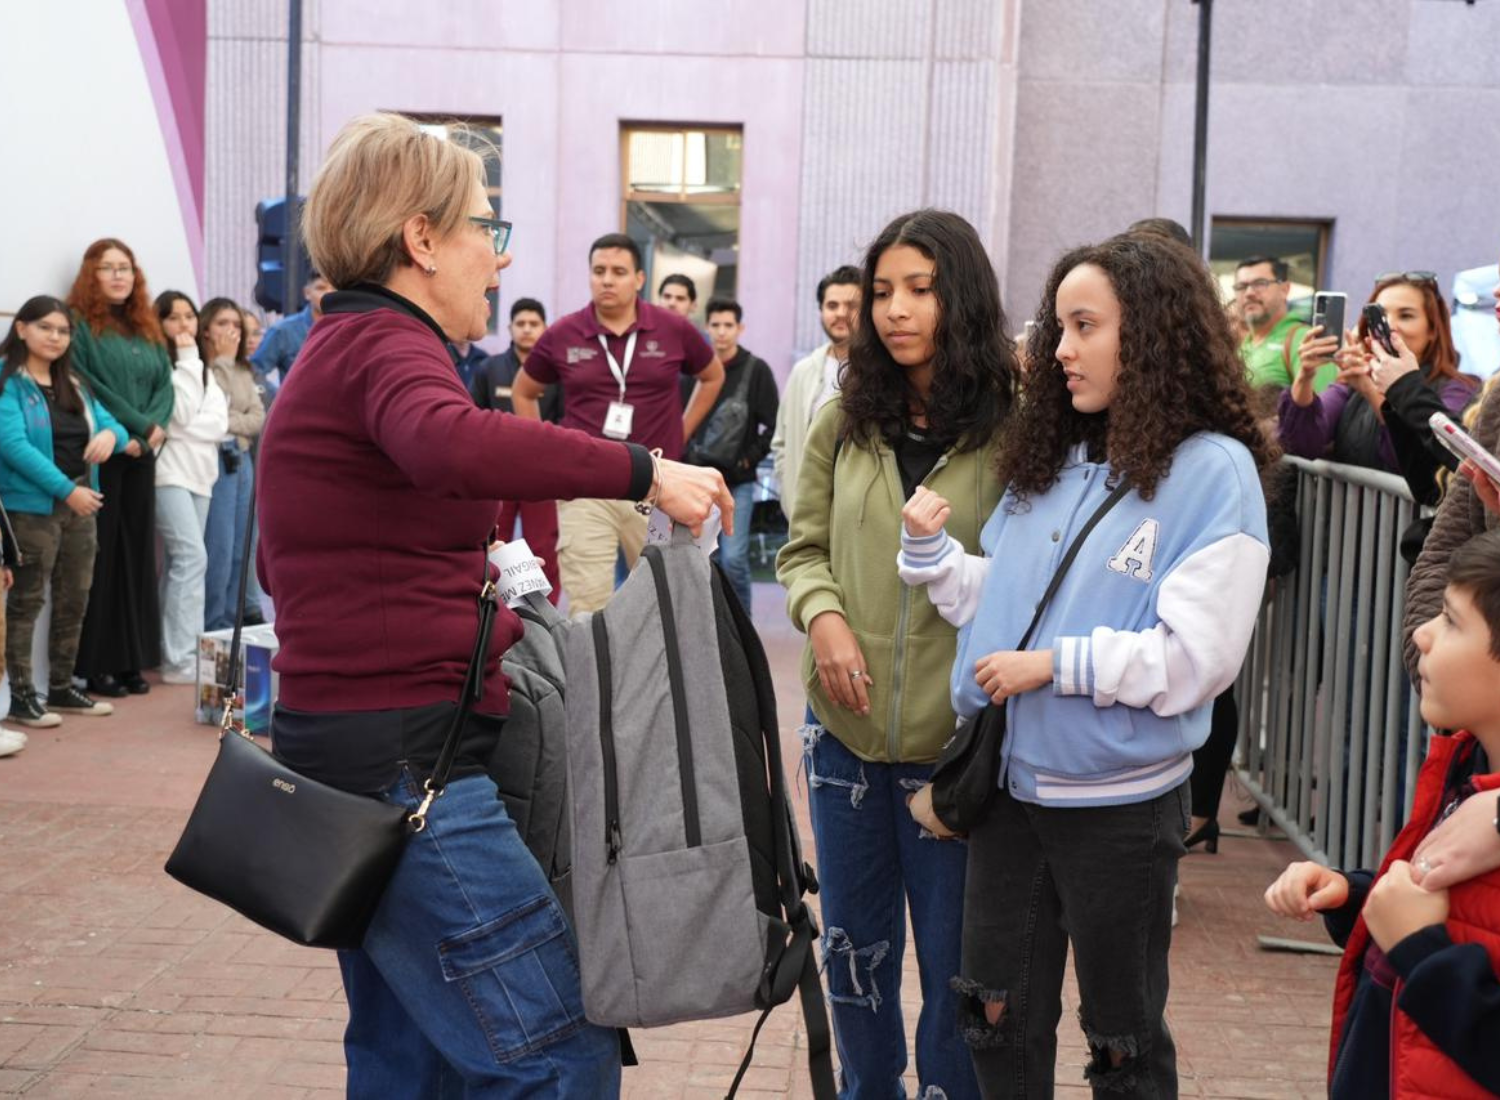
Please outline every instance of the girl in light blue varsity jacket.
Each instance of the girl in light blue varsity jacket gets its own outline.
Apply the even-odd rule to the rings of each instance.
[[[1175,1050],[1165,1023],[1172,897],[1188,819],[1192,752],[1207,738],[1212,699],[1236,678],[1254,626],[1269,557],[1259,470],[1275,456],[1253,418],[1242,366],[1211,278],[1195,254],[1158,237],[1125,235],[1066,255],[1053,271],[1029,345],[1023,394],[997,462],[1008,491],[981,533],[982,556],[969,555],[942,529],[947,503],[930,492],[913,497],[906,507],[899,570],[907,584],[924,585],[939,614],[961,629],[951,685],[955,712],[972,716],[989,703],[1007,708],[999,786],[986,819],[970,833],[963,951],[964,1033],[987,1096],[1050,1095],[1065,958],[1071,940],[1080,987],[1081,1018],[1092,1056],[1087,1074],[1097,1089],[1129,1095],[1176,1096]],[[1074,539],[1122,481],[1130,488],[1089,533],[1024,652],[1016,649],[1049,582]],[[938,832],[926,790],[913,800],[912,814]]]

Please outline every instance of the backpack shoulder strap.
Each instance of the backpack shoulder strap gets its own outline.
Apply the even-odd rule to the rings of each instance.
[[[818,926],[803,898],[805,892],[818,892],[812,868],[800,861],[792,831],[795,827],[785,785],[773,682],[766,654],[749,616],[731,590],[719,566],[715,565],[724,599],[739,635],[756,693],[770,789],[778,884],[790,934],[778,958],[767,967],[758,996],[764,1007],[729,1093],[733,1097],[753,1059],[755,1039],[773,1007],[789,999],[794,988],[799,992],[808,1048],[809,1075],[815,1100],[835,1100],[836,1092],[831,1054],[831,1033],[813,945],[819,936]]]
[[[1298,323],[1289,330],[1283,348],[1283,359],[1289,373],[1292,361],[1294,341],[1300,342],[1301,335],[1311,326],[1305,324]]]

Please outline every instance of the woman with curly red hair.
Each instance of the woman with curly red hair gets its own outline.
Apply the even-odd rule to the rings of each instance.
[[[1036,318],[1019,399],[996,460],[1006,493],[981,533],[982,556],[968,556],[943,527],[948,502],[920,490],[906,505],[900,570],[908,584],[925,584],[939,614],[961,628],[950,688],[956,713],[971,717],[990,704],[1006,707],[1007,728],[995,794],[968,841],[959,1020],[986,1097],[1051,1095],[1065,965],[1071,941],[1080,991],[1080,1017],[1092,1056],[1085,1072],[1097,1094],[1177,1096],[1176,1051],[1165,1021],[1173,893],[1189,817],[1192,753],[1208,736],[1212,701],[1236,677],[1253,629],[1269,558],[1260,472],[1276,455],[1257,425],[1242,364],[1212,278],[1197,257],[1178,244],[1138,233],[1071,251],[1054,267]],[[1091,522],[1070,568],[1040,614],[1031,649],[1015,650],[1071,543]],[[912,801],[913,816],[937,832],[926,787]]]
[[[146,284],[133,252],[121,241],[107,237],[88,246],[67,302],[74,313],[72,356],[76,369],[86,378],[94,395],[131,435],[125,449],[99,467],[99,486],[104,502],[97,519],[98,550],[88,608],[79,645],[77,667],[96,694],[115,697],[150,690],[139,671],[159,664],[161,619],[155,569],[155,453],[166,440],[166,427],[173,410],[172,364]]]

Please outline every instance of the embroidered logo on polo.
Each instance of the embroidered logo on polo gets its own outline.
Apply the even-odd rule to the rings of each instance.
[[[587,361],[596,358],[599,354],[598,349],[587,346],[581,347],[568,347],[566,354],[566,361],[570,366],[581,361]]]
[[[1159,535],[1159,524],[1157,520],[1148,518],[1142,521],[1122,546],[1107,562],[1107,567],[1117,573],[1148,584],[1153,578],[1152,563]]]
[[[647,339],[644,349],[640,354],[645,357],[661,358],[666,356],[666,352],[662,350],[659,342],[653,339]]]

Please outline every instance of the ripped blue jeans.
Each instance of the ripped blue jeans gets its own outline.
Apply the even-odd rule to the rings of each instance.
[[[958,999],[948,982],[960,972],[961,929],[967,847],[964,842],[934,840],[912,821],[905,798],[927,781],[932,765],[871,763],[860,759],[824,730],[810,711],[802,735],[822,910],[824,971],[841,1071],[840,1100],[890,1100],[907,1097],[902,1078],[909,1062],[901,1004],[901,979],[909,905],[922,991],[915,1050],[920,1100],[968,1100],[980,1097],[971,1061],[958,1029]]]

